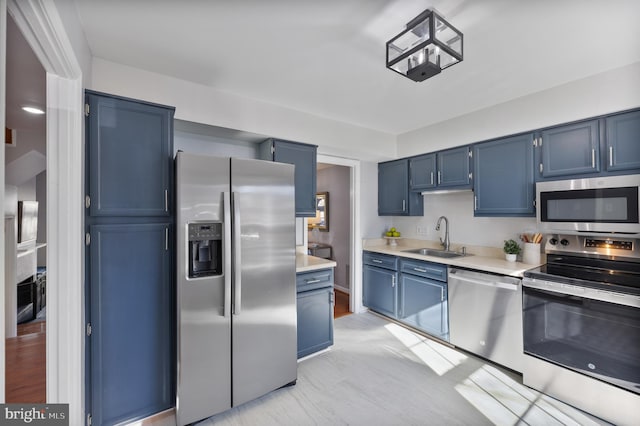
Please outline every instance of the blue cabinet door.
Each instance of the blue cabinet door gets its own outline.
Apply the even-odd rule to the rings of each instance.
[[[470,148],[467,146],[443,151],[437,153],[437,159],[438,175],[437,184],[439,188],[457,187],[461,188],[465,187],[470,188],[471,183],[470,174]]]
[[[598,119],[589,121],[551,128],[541,131],[538,143],[541,154],[538,173],[538,179],[555,178],[573,175],[588,175],[600,172],[599,125]]]
[[[448,329],[447,290],[446,283],[408,274],[402,273],[400,275],[399,299],[400,303],[398,319],[401,321],[435,336],[448,341]]]
[[[410,189],[413,191],[420,191],[435,188],[437,184],[436,153],[419,156],[409,159],[410,177]]]
[[[295,201],[296,216],[301,217],[315,217],[316,213],[317,146],[281,140],[272,139],[264,142],[261,148],[261,158],[278,162],[292,164],[295,166]]]
[[[640,110],[628,113],[615,115],[606,118],[605,122],[606,130],[606,135],[607,171],[627,171],[631,173],[640,173]]]
[[[478,144],[473,147],[474,175],[474,216],[535,216],[534,197],[534,160],[533,133],[529,133],[521,135],[499,139]]]
[[[363,304],[370,309],[385,315],[395,318],[397,317],[397,272],[375,267],[364,265],[363,270]]]
[[[334,298],[333,287],[326,287],[315,290],[302,292],[297,294],[297,339],[298,347],[297,356],[300,358],[316,352],[326,348],[333,344],[333,312]]]
[[[168,243],[170,223],[152,224],[107,224],[90,226],[91,242],[89,246],[91,334],[90,338],[91,412],[94,424],[112,424],[142,418],[169,408],[173,406],[173,374],[174,370],[173,347],[174,310],[171,283],[171,256]]]
[[[423,201],[421,193],[409,192],[409,160],[407,159],[378,163],[378,215],[401,216],[406,216],[423,215]]]
[[[89,214],[93,216],[170,216],[171,196],[171,186],[173,122],[174,109],[170,108],[86,91],[86,102],[89,107],[89,115],[86,121],[88,160],[88,192],[91,201]]]

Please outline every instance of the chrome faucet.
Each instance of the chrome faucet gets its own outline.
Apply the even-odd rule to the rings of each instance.
[[[437,225],[435,229],[435,230],[439,231],[440,229],[441,222],[444,218],[445,224],[445,235],[444,242],[440,236],[440,241],[441,245],[443,245],[445,251],[449,251],[450,247],[449,230],[449,224],[448,219],[444,216],[442,216],[438,218]]]

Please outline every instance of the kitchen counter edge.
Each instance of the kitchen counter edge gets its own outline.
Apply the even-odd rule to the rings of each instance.
[[[366,251],[425,261],[442,264],[450,266],[466,268],[476,270],[521,278],[524,276],[524,272],[530,269],[535,268],[543,264],[527,264],[520,262],[510,262],[500,258],[471,254],[473,255],[449,259],[404,252],[410,247],[399,246],[395,247],[387,245],[366,245],[362,251]]]
[[[296,273],[312,271],[336,267],[337,263],[335,261],[304,254],[298,253],[296,255]]]

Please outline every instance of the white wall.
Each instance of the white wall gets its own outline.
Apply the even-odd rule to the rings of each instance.
[[[472,143],[507,135],[518,133],[607,113],[633,108],[640,106],[640,62],[635,64],[571,82],[551,89],[536,93],[407,133],[398,136],[398,157],[404,157]]]
[[[325,243],[332,245],[333,258],[337,263],[334,273],[334,282],[339,287],[349,289],[350,283],[347,275],[350,271],[350,168],[343,166],[334,166],[317,171],[317,192],[329,192],[329,232],[323,232],[316,230],[309,232],[309,241]]]
[[[472,245],[502,248],[505,239],[518,239],[518,235],[524,232],[535,232],[536,226],[535,218],[497,218],[473,217],[473,193],[469,191],[449,194],[436,194],[424,195],[424,217],[391,217],[392,224],[401,232],[403,237],[438,241],[441,236],[444,240],[445,227],[443,221],[440,232],[435,230],[437,221],[440,216],[446,216],[449,221],[450,241],[454,250],[463,245]],[[425,230],[426,234],[418,234],[417,230],[418,226]]]
[[[176,107],[176,118],[182,120],[256,133],[300,142],[318,145],[320,154],[334,155],[349,158],[379,160],[394,158],[396,154],[395,135],[388,134],[316,116],[291,109],[215,90],[209,87],[95,58],[92,63],[92,89],[117,95],[125,96]]]
[[[619,111],[640,106],[640,62],[636,64],[565,84],[552,89],[537,93],[398,136],[398,157],[404,157],[472,143],[607,113]],[[443,233],[434,230],[439,215],[446,215],[451,222],[450,237],[453,245],[463,244],[502,247],[504,239],[515,238],[519,233],[535,230],[535,218],[473,218],[473,196],[471,192],[452,194],[424,195],[424,217],[388,217],[387,227],[393,225],[401,231],[403,236],[436,241]],[[417,235],[417,226],[426,228],[426,235]]]
[[[384,228],[393,220],[389,217],[383,216],[378,216],[377,210],[378,202],[377,196],[378,186],[378,174],[377,163],[371,162],[361,162],[361,193],[359,194],[361,205],[361,213],[360,217],[361,223],[361,233],[363,239],[372,238],[382,238]]]

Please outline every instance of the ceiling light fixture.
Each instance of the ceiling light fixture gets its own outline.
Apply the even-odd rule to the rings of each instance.
[[[425,80],[439,73],[443,70],[463,60],[463,34],[432,10],[427,9],[408,23],[405,30],[386,43],[387,48],[386,67],[399,73],[417,82]]]
[[[38,115],[46,113],[44,111],[35,107],[25,106],[21,108],[23,109],[23,110],[32,114],[38,114]]]

